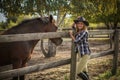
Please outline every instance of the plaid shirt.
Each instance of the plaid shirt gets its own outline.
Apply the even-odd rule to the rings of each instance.
[[[81,55],[82,56],[86,54],[90,54],[91,52],[89,48],[88,39],[88,32],[86,31],[81,31],[80,33],[75,36],[75,41],[74,41],[76,45],[76,47],[78,50],[78,51]]]

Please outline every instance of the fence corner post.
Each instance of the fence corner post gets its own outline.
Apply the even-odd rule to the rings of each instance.
[[[72,40],[71,47],[71,59],[70,72],[70,80],[76,80],[76,59],[75,46],[74,42]]]
[[[114,35],[114,48],[113,61],[113,65],[111,73],[112,71],[112,75],[115,75],[117,73],[117,69],[118,65],[117,67],[118,63],[118,59],[119,47],[119,31],[120,30],[116,29]]]

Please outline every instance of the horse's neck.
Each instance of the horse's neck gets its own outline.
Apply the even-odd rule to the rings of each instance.
[[[31,53],[32,53],[34,48],[38,42],[40,40],[33,40],[28,42],[31,47]]]

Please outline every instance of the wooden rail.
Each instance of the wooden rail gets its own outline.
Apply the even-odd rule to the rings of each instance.
[[[50,32],[48,33],[30,33],[22,34],[18,34],[4,35],[0,35],[0,42],[9,42],[22,41],[35,40],[42,39],[55,38],[60,37],[64,37],[69,36],[67,32],[56,32],[58,33],[54,32]]]

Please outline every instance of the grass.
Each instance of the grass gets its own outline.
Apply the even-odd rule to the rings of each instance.
[[[64,78],[64,80],[69,80],[67,74]]]
[[[106,71],[105,73],[101,74],[98,76],[100,80],[108,79],[107,80],[112,76],[112,75],[110,70]]]
[[[94,77],[94,80],[120,80],[120,66],[117,70],[117,74],[116,75],[112,75],[111,70],[107,70],[107,71],[99,75],[97,76],[99,77]]]
[[[109,69],[108,71],[107,71],[103,73],[98,75],[98,77],[94,77],[94,80],[109,80],[109,79],[112,75]]]

